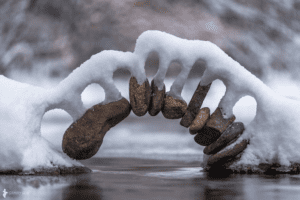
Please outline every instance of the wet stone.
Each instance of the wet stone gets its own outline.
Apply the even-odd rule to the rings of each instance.
[[[182,117],[185,113],[187,108],[187,103],[183,100],[173,98],[173,97],[166,94],[164,99],[164,103],[162,111],[163,116],[168,119],[178,119]]]
[[[229,148],[229,147],[224,149],[217,153],[209,157],[207,161],[207,165],[211,166],[212,165],[218,165],[222,166],[223,165],[232,159],[233,159],[239,154],[247,148],[248,142],[247,140],[243,140],[238,143],[234,145],[235,146]]]
[[[84,115],[79,119],[71,124],[64,134],[63,139],[62,146],[63,152],[67,154],[70,157],[77,160],[88,159],[95,155],[99,149],[103,141],[103,139],[107,131],[123,120],[129,115],[131,110],[131,106],[128,101],[124,97],[121,100],[102,105],[102,103],[95,105],[86,111]]]
[[[199,110],[200,109],[205,98],[208,92],[211,85],[211,82],[209,85],[205,86],[200,86],[201,81],[198,85],[198,86],[187,108],[186,112],[182,118],[179,124],[187,128],[190,126],[197,115]]]
[[[151,93],[150,104],[148,110],[148,111],[151,116],[155,116],[161,111],[164,104],[165,89],[165,85],[164,85],[162,90],[158,90],[158,88],[154,83],[154,78],[151,83]]]
[[[133,113],[138,116],[144,116],[147,112],[149,107],[151,95],[151,90],[148,79],[141,85],[139,85],[135,77],[131,77],[130,80],[129,87],[130,105],[131,103]]]
[[[196,117],[193,121],[190,127],[189,126],[189,130],[190,134],[194,135],[195,134],[203,128],[206,123],[209,119],[210,115],[210,109],[207,107],[200,109]]]
[[[203,152],[208,155],[217,153],[218,152],[227,146],[231,144],[231,142],[235,141],[243,132],[245,128],[242,122],[234,122],[226,129],[218,139],[204,149]]]

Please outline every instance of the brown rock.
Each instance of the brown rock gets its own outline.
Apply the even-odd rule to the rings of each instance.
[[[218,152],[224,148],[229,145],[239,137],[243,132],[245,128],[242,122],[235,122],[228,126],[228,127],[217,140],[208,146],[203,150],[204,153],[208,155],[217,153]]]
[[[212,143],[220,137],[221,133],[217,130],[213,128],[210,128],[206,126],[204,126],[201,130],[197,132],[197,134],[194,138],[195,142],[199,144],[199,145],[206,146],[210,145]]]
[[[162,111],[163,116],[168,119],[178,119],[182,117],[186,111],[187,107],[187,103],[183,100],[173,98],[173,97],[166,94],[164,99],[164,103]]]
[[[234,147],[226,149],[223,150],[209,157],[207,161],[207,165],[222,165],[235,157],[239,154],[244,150],[246,149],[248,142],[247,140],[242,140],[242,141],[234,145]]]
[[[201,107],[204,100],[208,92],[211,85],[211,82],[209,85],[205,86],[200,86],[200,82],[187,108],[187,110],[185,114],[181,120],[179,124],[187,128],[190,126],[198,113],[198,111]]]
[[[224,119],[220,110],[218,107],[210,117],[206,124],[201,130],[196,133],[198,133],[195,137],[194,139],[196,143],[201,144],[199,145],[207,146],[211,144],[221,136],[221,135],[231,123],[235,120],[235,116],[232,117],[228,119]]]
[[[232,124],[235,119],[235,116],[232,117],[227,119],[224,119],[221,112],[220,108],[218,107],[211,116],[207,123],[206,124],[207,127],[216,129],[217,130],[221,133],[223,133],[230,124]]]
[[[129,89],[130,101],[130,105],[131,103],[133,113],[138,116],[143,116],[147,113],[150,102],[151,92],[151,88],[150,88],[148,79],[141,85],[138,84],[136,79],[135,77],[131,77],[130,80]]]
[[[103,141],[103,139],[107,131],[127,117],[130,113],[131,107],[128,101],[124,97],[121,100],[102,105],[102,103],[95,105],[86,111],[86,113],[79,119],[75,123],[74,121],[66,131],[63,137],[62,148],[65,153],[70,157],[78,160],[87,159],[91,157],[96,154],[100,147]]]
[[[151,116],[155,116],[161,111],[164,104],[165,89],[165,85],[164,85],[162,90],[159,91],[157,86],[155,86],[154,82],[154,78],[151,83],[151,95],[150,104],[148,110],[148,111]]]
[[[196,117],[193,121],[189,128],[189,130],[190,134],[194,135],[195,134],[202,129],[208,120],[209,120],[210,116],[210,109],[207,107],[200,109]]]

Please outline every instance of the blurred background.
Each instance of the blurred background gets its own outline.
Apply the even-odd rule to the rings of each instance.
[[[141,33],[147,30],[160,30],[182,38],[190,39],[207,40],[216,44],[230,56],[263,81],[270,87],[279,93],[290,98],[299,99],[300,93],[299,83],[300,45],[300,0],[268,0],[230,0],[226,1],[218,0],[151,0],[145,1],[121,0],[10,0],[0,2],[0,74],[21,82],[48,88],[56,85],[82,63],[93,55],[104,50],[134,51],[136,40]],[[142,117],[138,117],[132,114],[108,133],[97,156],[119,156],[164,158],[201,159],[203,147],[197,145],[186,128],[179,126],[180,120],[166,120],[161,113],[153,118],[148,114]],[[44,117],[41,131],[43,136],[61,149],[61,143],[64,132],[72,122],[71,117],[65,112],[61,110],[53,110],[46,113]],[[194,64],[181,96],[189,103],[205,69],[205,62],[198,61]],[[241,121],[247,124],[254,118],[256,110],[256,101],[248,96],[241,99],[234,108],[234,113],[237,117],[236,121]],[[217,80],[213,84],[202,107],[209,107],[212,114],[226,90],[222,82]],[[99,85],[93,84],[86,88],[82,94],[82,99],[86,106],[90,107],[104,100],[104,91]],[[117,70],[114,74],[115,83],[125,98],[129,99],[129,84],[130,72],[126,70]],[[146,76],[151,81],[159,66],[158,56],[154,53],[150,55],[145,64]],[[167,92],[175,78],[179,73],[182,67],[177,63],[172,63],[168,71],[165,82]]]

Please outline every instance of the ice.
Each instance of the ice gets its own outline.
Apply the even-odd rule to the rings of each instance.
[[[167,69],[171,62],[179,62],[182,66],[182,70],[170,88],[169,94],[175,98],[182,98],[181,93],[191,68],[196,61],[200,59],[206,61],[206,69],[201,79],[201,85],[206,85],[216,80],[214,84],[219,85],[218,80],[226,87],[226,91],[220,102],[214,106],[220,106],[224,118],[230,118],[233,114],[233,109],[241,99],[250,98],[254,107],[256,102],[256,114],[252,121],[247,124],[243,135],[236,142],[245,139],[249,139],[250,143],[244,152],[241,159],[234,167],[244,166],[249,164],[256,165],[263,162],[276,162],[283,165],[289,165],[293,162],[300,162],[300,149],[298,148],[300,143],[299,130],[300,101],[282,96],[273,90],[235,61],[214,44],[208,41],[182,39],[167,33],[153,30],[144,32],[138,37],[134,52],[126,52],[106,50],[94,55],[53,88],[44,88],[22,83],[0,76],[1,95],[0,100],[0,161],[1,159],[0,170],[11,169],[21,169],[25,170],[40,167],[81,165],[80,163],[69,158],[52,144],[41,135],[41,121],[46,112],[55,109],[64,109],[74,121],[81,117],[87,109],[83,103],[81,94],[90,84],[99,84],[103,89],[105,97],[100,95],[99,99],[103,99],[103,104],[120,100],[124,95],[127,99],[129,94],[122,94],[117,88],[113,80],[113,72],[120,68],[128,69],[141,85],[146,79],[144,65],[148,55],[155,50],[158,54],[160,61],[159,69],[154,78],[155,84],[161,89],[163,85]],[[192,148],[183,153],[195,153]],[[145,153],[157,153],[156,151],[146,150]],[[212,96],[210,91],[206,97]],[[171,141],[170,146],[176,146]],[[215,86],[212,85],[211,89],[213,91]],[[204,100],[203,106],[207,105]],[[174,153],[179,151],[175,148]],[[290,93],[285,95],[290,97]]]

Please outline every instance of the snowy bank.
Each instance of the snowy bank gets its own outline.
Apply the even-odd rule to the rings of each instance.
[[[182,70],[170,88],[169,96],[182,100],[181,93],[189,73],[194,63],[200,59],[206,61],[206,69],[201,80],[201,86],[207,85],[218,78],[226,85],[226,92],[219,104],[224,118],[230,118],[233,114],[232,110],[238,100],[247,95],[252,96],[257,101],[257,113],[252,122],[246,125],[244,133],[232,146],[244,139],[251,141],[240,160],[231,167],[238,168],[249,165],[257,165],[261,163],[277,163],[288,166],[293,162],[300,162],[300,149],[296,149],[300,143],[300,139],[297,135],[300,129],[299,127],[300,101],[289,99],[277,94],[256,77],[222,51],[219,47],[209,41],[191,40],[182,39],[167,33],[158,31],[146,31],[139,36],[134,52],[103,51],[93,56],[74,71],[54,88],[46,89],[17,82],[0,75],[0,83],[1,87],[0,108],[1,115],[0,126],[1,148],[0,159],[4,161],[0,166],[0,170],[17,169],[28,170],[39,167],[76,166],[82,166],[80,163],[69,158],[63,153],[55,149],[52,144],[41,136],[41,121],[46,111],[58,108],[65,110],[75,121],[81,117],[87,109],[81,99],[81,94],[86,87],[94,82],[98,84],[105,90],[105,97],[104,104],[120,100],[123,96],[113,83],[113,72],[120,68],[127,68],[140,84],[146,80],[144,65],[149,54],[154,51],[158,53],[160,61],[159,69],[154,78],[154,83],[161,89],[168,68],[171,62],[178,62],[182,64]]]

